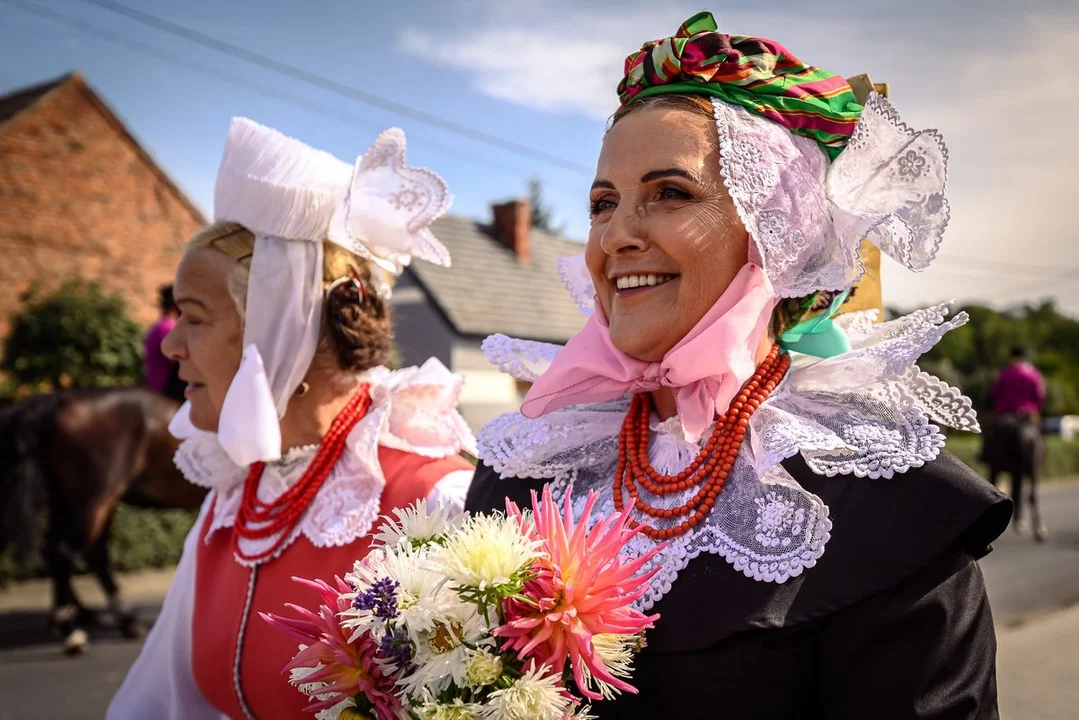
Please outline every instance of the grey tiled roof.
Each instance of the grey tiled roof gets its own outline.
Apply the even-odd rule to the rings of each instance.
[[[452,268],[442,268],[417,260],[408,270],[448,318],[459,335],[484,336],[499,332],[515,337],[563,343],[583,327],[584,318],[560,281],[555,263],[557,258],[583,254],[583,244],[535,230],[531,234],[531,263],[519,263],[513,252],[494,238],[483,225],[471,219],[452,215],[441,218],[433,224],[432,231],[448,248],[452,257]]]

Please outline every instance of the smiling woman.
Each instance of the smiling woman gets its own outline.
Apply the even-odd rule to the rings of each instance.
[[[621,351],[644,360],[659,361],[716,302],[748,260],[749,235],[741,224],[720,172],[719,150],[710,103],[704,98],[687,98],[679,102],[663,96],[618,113],[603,145],[590,198],[592,222],[585,256],[601,307],[609,320],[611,340]]]
[[[730,717],[742,720],[996,718],[993,624],[977,561],[1006,526],[1012,508],[1004,496],[944,451],[939,424],[977,429],[969,399],[916,366],[918,357],[965,317],[946,321],[944,308],[932,308],[877,326],[872,315],[834,317],[863,270],[857,251],[864,238],[913,271],[926,267],[936,254],[950,212],[945,197],[947,152],[938,133],[911,129],[881,95],[858,99],[843,78],[806,64],[773,40],[721,33],[707,12],[628,57],[619,93],[622,104],[605,137],[590,195],[592,224],[584,257],[563,269],[574,298],[595,298],[584,329],[563,348],[495,336],[484,344],[492,361],[533,384],[520,410],[489,423],[479,435],[480,461],[465,507],[490,510],[551,482],[556,501],[569,500],[577,514],[592,503],[601,517],[630,507],[639,529],[626,551],[643,561],[650,588],[635,604],[660,616],[635,662],[638,693],[595,706],[599,718]],[[822,305],[824,313],[806,320],[798,316]]]

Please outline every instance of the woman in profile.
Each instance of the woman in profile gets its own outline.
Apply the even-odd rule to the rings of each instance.
[[[144,648],[109,707],[109,719],[304,718],[306,701],[281,671],[297,650],[293,641],[258,618],[258,612],[278,612],[285,602],[304,603],[307,592],[292,576],[333,578],[366,553],[371,526],[380,515],[420,500],[461,508],[472,469],[458,454],[475,443],[455,406],[462,380],[433,359],[423,366],[390,372],[391,330],[388,298],[391,278],[413,257],[448,265],[450,256],[427,228],[450,204],[445,185],[436,174],[404,165],[405,137],[400,130],[385,131],[353,166],[248,120],[236,118],[230,127],[215,189],[215,222],[190,239],[177,273],[174,295],[181,314],[162,345],[187,385],[186,402],[171,425],[174,434],[186,438],[175,460],[190,482],[212,489],[185,544],[172,586]]]

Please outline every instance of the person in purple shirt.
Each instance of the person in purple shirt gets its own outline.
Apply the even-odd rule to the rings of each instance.
[[[993,413],[992,423],[984,437],[981,458],[990,468],[990,479],[995,485],[999,472],[1007,472],[1012,478],[1011,496],[1016,505],[1013,518],[1017,532],[1024,532],[1030,527],[1023,515],[1023,479],[1029,479],[1028,498],[1033,517],[1034,537],[1040,542],[1046,539],[1047,529],[1041,520],[1037,502],[1037,477],[1044,450],[1040,430],[1040,417],[1046,398],[1046,391],[1042,376],[1030,362],[1024,349],[1017,347],[1012,349],[1009,362],[1000,372],[990,390],[990,403]]]
[[[1026,351],[1020,347],[1012,348],[1010,362],[1002,369],[993,385],[991,392],[992,407],[995,415],[1018,413],[1026,416],[1031,419],[1037,419],[1040,415],[1046,396],[1044,384],[1041,374],[1028,360]]]
[[[161,348],[162,341],[172,330],[179,315],[179,310],[174,300],[172,286],[161,287],[159,300],[162,316],[151,328],[144,339],[144,372],[147,388],[182,402],[183,398],[184,383],[178,379],[178,364],[163,354]]]

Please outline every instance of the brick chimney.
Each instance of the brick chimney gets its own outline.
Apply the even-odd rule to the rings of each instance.
[[[531,218],[531,204],[529,198],[519,198],[504,203],[492,205],[493,217],[493,228],[496,239],[513,251],[521,264],[530,264],[530,236],[532,227]]]

